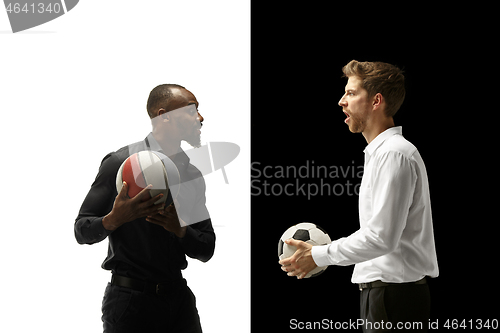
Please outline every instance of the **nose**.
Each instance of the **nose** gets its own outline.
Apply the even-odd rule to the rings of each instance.
[[[203,116],[198,112],[198,117],[197,118],[200,122],[201,125],[204,120]]]
[[[344,94],[341,98],[338,103],[338,105],[342,107],[346,107],[347,105],[347,103],[345,99],[344,99],[346,95]]]

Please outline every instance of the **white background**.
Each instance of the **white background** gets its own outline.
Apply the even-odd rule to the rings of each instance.
[[[205,119],[202,131],[202,143],[217,141],[233,142],[241,147],[240,155],[225,168],[230,184],[225,184],[221,170],[205,176],[207,187],[207,203],[217,235],[215,256],[207,263],[189,260],[189,266],[183,273],[196,296],[204,332],[250,332],[250,173],[250,1],[112,1],[82,0],[73,10],[49,23],[12,35],[6,12],[0,8],[0,97],[2,154],[1,169],[3,194],[0,201],[2,226],[0,286],[2,286],[0,324],[0,332],[102,332],[101,301],[110,273],[99,268],[107,253],[107,240],[95,245],[78,245],[73,235],[73,225],[80,206],[96,175],[102,158],[108,153],[145,138],[151,128],[145,106],[150,90],[161,83],[178,83],[192,91],[200,103],[199,111]]]

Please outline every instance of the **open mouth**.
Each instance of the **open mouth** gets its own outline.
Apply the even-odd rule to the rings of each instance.
[[[347,112],[343,111],[347,118],[346,118],[344,122],[347,123],[350,118],[350,116]]]

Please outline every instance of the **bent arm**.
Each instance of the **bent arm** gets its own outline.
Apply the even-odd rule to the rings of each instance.
[[[184,184],[187,186],[194,184],[197,194],[194,206],[190,211],[183,214],[188,225],[186,229],[186,233],[184,237],[179,240],[185,254],[190,257],[201,261],[206,262],[213,256],[215,248],[215,235],[210,216],[206,204],[206,199],[205,194],[206,188],[204,178],[200,177]],[[180,204],[182,210],[182,200]]]
[[[197,259],[203,262],[206,262],[213,256],[215,248],[215,234],[212,226],[211,219],[206,220],[186,227],[186,233],[184,237],[179,239],[179,241],[186,255],[194,259]]]
[[[98,174],[87,195],[83,202],[78,215],[75,221],[74,228],[75,238],[79,244],[92,244],[97,243],[105,239],[112,232],[104,228],[102,220],[112,209],[114,200],[117,194],[115,180],[116,175],[119,165],[118,159],[111,154],[107,154],[102,161]]]
[[[409,159],[396,152],[389,152],[377,161],[378,165],[373,169],[377,171],[373,176],[369,189],[371,193],[371,203],[372,213],[370,219],[359,230],[347,237],[339,239],[328,245],[313,247],[312,252],[313,258],[318,266],[335,265],[348,265],[355,264],[376,258],[391,252],[397,247],[404,229],[413,197],[416,180],[416,175],[414,167]]]

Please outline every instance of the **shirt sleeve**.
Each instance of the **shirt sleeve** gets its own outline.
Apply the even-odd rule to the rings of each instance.
[[[416,174],[414,166],[409,158],[398,152],[391,151],[383,154],[375,160],[372,170],[371,180],[367,186],[368,195],[366,200],[371,200],[371,216],[362,226],[359,230],[347,237],[339,239],[328,245],[312,247],[312,253],[313,259],[318,266],[337,265],[345,266],[370,260],[391,252],[397,247],[404,229],[412,201],[416,180]],[[360,210],[364,205],[360,203]]]
[[[215,234],[210,219],[188,226],[187,227],[185,236],[179,240],[183,250],[186,255],[194,259],[197,259],[203,262],[207,262],[213,255],[215,248]]]
[[[203,178],[201,177],[194,180],[197,184],[196,186],[198,194],[194,206],[187,216],[185,216],[189,225],[187,227],[185,236],[179,240],[181,246],[185,254],[193,259],[197,259],[203,262],[207,262],[213,255],[215,248],[215,234],[208,211],[206,207],[206,195],[205,197],[206,186]]]
[[[75,238],[79,244],[93,244],[103,240],[112,232],[105,229],[102,223],[103,217],[109,213],[112,209],[115,198],[117,194],[116,185],[114,181],[118,169],[120,165],[118,158],[112,154],[108,154],[102,161],[96,178],[83,202],[78,215],[75,221],[74,228]]]

